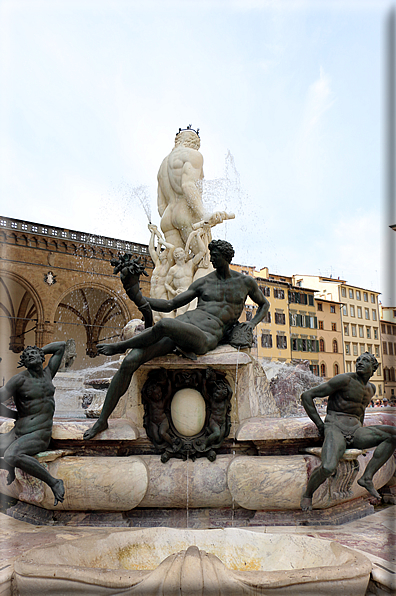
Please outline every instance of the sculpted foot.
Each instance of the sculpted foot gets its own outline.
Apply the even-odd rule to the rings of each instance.
[[[98,353],[103,355],[110,356],[117,354],[118,352],[116,344],[99,344],[98,343],[97,348]]]
[[[300,504],[302,511],[311,511],[312,509],[312,497],[305,497],[303,496],[301,500]]]
[[[362,476],[357,482],[357,483],[368,491],[371,495],[377,499],[381,500],[381,496],[376,490],[373,484],[372,480],[366,479]]]
[[[63,481],[60,479],[58,479],[55,484],[55,485],[51,487],[51,489],[54,495],[54,506],[55,506],[60,502],[62,503],[64,500],[65,490]]]
[[[96,434],[105,430],[109,427],[107,421],[101,421],[99,418],[96,423],[89,429],[84,433],[83,438],[85,440],[87,440],[91,439],[96,436]]]
[[[15,479],[15,468],[13,468],[8,471],[7,480],[7,485],[10,485]]]

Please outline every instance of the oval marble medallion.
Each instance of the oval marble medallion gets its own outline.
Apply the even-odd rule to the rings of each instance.
[[[171,407],[171,417],[175,428],[181,435],[189,437],[196,435],[203,429],[205,423],[206,407],[204,398],[196,389],[186,388],[176,392],[172,400]]]

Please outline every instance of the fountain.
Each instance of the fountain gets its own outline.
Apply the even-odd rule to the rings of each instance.
[[[238,326],[230,341],[195,358],[184,350],[150,359],[137,369],[125,394],[121,397],[109,421],[109,427],[85,442],[82,436],[94,426],[94,420],[83,418],[58,418],[54,420],[52,449],[36,456],[54,477],[62,479],[66,488],[65,501],[54,507],[50,487],[17,470],[16,480],[7,487],[3,470],[0,474],[0,491],[19,500],[8,513],[36,524],[78,524],[114,527],[97,540],[84,539],[33,549],[15,563],[16,583],[19,594],[138,594],[224,594],[323,594],[346,593],[364,595],[372,566],[364,556],[332,542],[300,536],[261,534],[251,532],[253,526],[340,523],[374,511],[364,488],[357,484],[358,471],[364,470],[373,453],[348,449],[335,472],[313,495],[313,511],[300,511],[300,498],[311,472],[320,464],[320,439],[315,425],[295,407],[292,413],[272,389],[262,365],[251,355],[247,339]],[[168,269],[172,266],[173,251],[191,245],[191,255],[198,254],[197,229],[207,252],[212,227],[232,216],[224,212],[205,213],[202,204],[202,158],[197,148],[197,134],[189,126],[177,139],[175,148],[195,164],[177,196],[170,196],[166,180],[172,165],[172,153],[164,160],[159,173],[159,209],[162,232],[148,228],[167,249]],[[373,478],[376,489],[385,485],[394,473],[394,460],[389,460]],[[195,281],[211,270],[206,253],[191,274]],[[124,331],[125,340],[142,331],[134,324]],[[3,421],[0,432],[8,432],[13,422]],[[91,389],[97,390],[102,383],[91,379]],[[166,273],[156,279],[165,285]],[[186,195],[191,213],[186,216]]]

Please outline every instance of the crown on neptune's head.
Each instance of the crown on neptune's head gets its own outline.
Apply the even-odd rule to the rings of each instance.
[[[199,138],[199,128],[196,130],[192,128],[192,124],[189,124],[186,129],[179,128],[178,133],[176,133],[176,136],[182,132],[187,131],[191,131],[195,133]]]

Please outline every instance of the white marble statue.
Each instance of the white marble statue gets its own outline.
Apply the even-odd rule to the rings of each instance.
[[[173,297],[168,292],[165,286],[165,281],[171,267],[174,263],[173,252],[175,248],[173,244],[166,242],[156,226],[150,223],[148,227],[151,232],[149,244],[149,252],[155,266],[151,278],[151,283],[150,296],[153,298],[167,299]],[[155,324],[163,317],[171,318],[175,316],[174,312],[168,313],[159,313],[153,313]],[[157,246],[155,246],[155,238],[157,238]]]
[[[229,217],[225,212],[216,212],[205,218],[202,200],[203,158],[199,151],[200,145],[200,139],[197,133],[189,127],[187,130],[183,130],[176,135],[175,146],[167,157],[163,160],[158,173],[158,209],[161,220],[160,226],[166,241],[178,248],[185,248],[188,238],[193,230],[193,224],[205,220],[211,226],[218,224]],[[191,248],[196,255],[199,249],[194,241]]]
[[[205,245],[201,237],[204,229],[200,228],[191,232],[187,241],[185,249],[181,248],[176,248],[173,253],[175,264],[170,269],[165,281],[165,287],[170,298],[178,295],[187,290],[193,281],[198,265],[205,255],[206,249]],[[189,304],[176,310],[176,317],[189,310]],[[195,254],[190,250],[190,246],[196,239],[196,244],[199,251]]]

